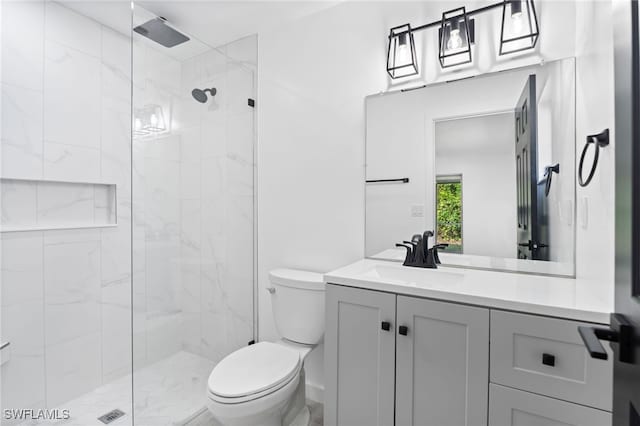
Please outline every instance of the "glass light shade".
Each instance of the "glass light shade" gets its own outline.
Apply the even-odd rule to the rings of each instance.
[[[439,58],[442,68],[465,64],[472,62],[471,49],[470,29],[469,22],[465,7],[461,7],[443,13],[440,31],[439,50]]]
[[[155,133],[160,133],[167,130],[164,118],[162,107],[159,105],[147,105],[142,108],[136,110],[134,116],[133,131],[135,136],[143,136]]]
[[[501,37],[499,54],[502,55],[533,49],[537,42],[539,34],[538,22],[535,7],[533,0],[504,0],[502,18]]]
[[[418,74],[417,58],[416,56],[414,38],[409,23],[390,29],[389,39],[387,65],[387,71],[391,78],[395,79],[414,75]]]

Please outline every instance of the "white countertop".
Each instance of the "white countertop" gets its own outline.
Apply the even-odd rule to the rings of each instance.
[[[513,258],[506,258],[452,253],[448,253],[444,250],[439,252],[439,258],[445,266],[491,270],[496,271],[515,272],[534,273],[547,275],[564,276],[574,276],[574,267],[572,263],[565,263],[549,261],[525,260]],[[370,256],[371,259],[382,260],[389,260],[403,262],[407,251],[403,248],[391,248]]]
[[[364,259],[328,273],[324,275],[324,282],[354,287],[475,305],[499,309],[605,324],[609,324],[609,316],[613,309],[613,287],[609,284],[575,279],[470,269],[442,267],[435,269],[427,269],[402,266],[396,262],[370,259]]]

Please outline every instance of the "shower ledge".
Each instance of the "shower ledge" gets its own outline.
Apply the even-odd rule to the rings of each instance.
[[[118,227],[117,216],[117,187],[115,183],[88,181],[80,181],[24,178],[10,177],[1,177],[0,200],[2,207],[2,215],[0,223],[0,233],[38,231],[104,228]]]

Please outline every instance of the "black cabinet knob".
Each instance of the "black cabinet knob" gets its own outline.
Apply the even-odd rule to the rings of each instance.
[[[551,366],[551,367],[555,366],[555,356],[551,354],[545,353],[543,353],[542,358],[542,362],[544,365]]]
[[[381,326],[382,330],[387,331],[389,331],[391,326],[390,322],[386,321],[382,321],[381,324]]]
[[[404,326],[399,326],[398,329],[399,334],[402,335],[406,336],[408,333],[408,327],[403,325]]]

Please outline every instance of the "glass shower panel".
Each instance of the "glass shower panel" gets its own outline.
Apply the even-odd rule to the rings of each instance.
[[[133,287],[134,419],[140,425],[194,424],[208,420],[206,408],[206,382],[213,368],[224,356],[254,340],[254,264],[254,110],[249,100],[254,99],[257,40],[251,37],[213,48],[198,40],[182,29],[175,29],[191,39],[170,49],[134,30],[133,73],[134,88],[133,105]],[[158,17],[136,4],[134,8],[133,27],[144,26]]]
[[[64,418],[66,423],[96,425],[99,417],[119,409],[123,416],[117,424],[132,424],[131,353],[131,41],[129,27],[131,12],[129,3],[29,1],[1,1],[1,43],[0,202],[1,206],[0,231],[1,270],[0,277],[0,386],[1,425],[58,423]]]

